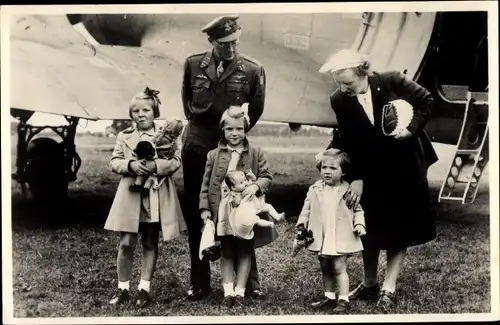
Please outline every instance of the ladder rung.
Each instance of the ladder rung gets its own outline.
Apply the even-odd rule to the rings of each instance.
[[[441,200],[463,200],[463,197],[441,197]]]
[[[457,155],[470,154],[470,155],[477,154],[480,152],[480,149],[457,149],[456,153]]]

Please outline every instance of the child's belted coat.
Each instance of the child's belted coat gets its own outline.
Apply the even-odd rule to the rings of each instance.
[[[118,134],[110,165],[113,172],[122,175],[116,194],[104,227],[106,230],[137,233],[139,228],[141,205],[141,198],[140,193],[130,191],[129,186],[133,184],[136,176],[129,171],[129,163],[137,158],[133,155],[133,151],[139,141],[139,130],[131,128],[123,131]],[[157,168],[156,176],[161,177],[167,177],[157,190],[150,188],[150,194],[151,214],[157,213],[160,219],[163,240],[166,241],[173,239],[179,236],[181,231],[186,230],[186,227],[179,202],[175,185],[170,176],[180,168],[180,153],[178,148],[172,159],[167,159],[159,158],[154,160]]]
[[[365,226],[364,212],[359,204],[354,210],[348,208],[343,197],[349,186],[347,182],[342,182],[337,196],[336,197],[337,202],[331,205],[337,207],[335,215],[335,225],[334,229],[323,229],[323,214],[321,200],[324,187],[324,183],[320,180],[311,185],[309,189],[300,215],[296,225],[303,224],[309,230],[313,232],[314,242],[306,248],[312,251],[321,251],[323,243],[323,231],[334,231],[335,247],[338,254],[347,254],[357,252],[363,250],[363,246],[361,240],[354,232],[354,226],[358,224]]]
[[[211,210],[213,222],[217,225],[218,219],[218,212],[221,199],[221,186],[227,173],[228,168],[231,157],[231,153],[228,149],[225,141],[221,140],[217,148],[208,153],[206,166],[200,193],[200,201],[199,210]],[[268,165],[261,148],[250,146],[247,140],[245,140],[242,154],[235,170],[245,171],[249,169],[258,177],[255,183],[259,186],[260,192],[265,193],[272,181],[272,176],[268,169]],[[254,245],[256,248],[267,245],[272,242],[278,237],[278,233],[274,228],[262,227],[255,227]],[[266,215],[262,215],[261,218],[267,220],[270,218]]]

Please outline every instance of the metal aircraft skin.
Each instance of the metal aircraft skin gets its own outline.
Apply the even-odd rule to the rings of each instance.
[[[147,84],[161,90],[162,116],[183,116],[180,94],[183,61],[188,56],[211,48],[200,28],[215,15],[201,14],[171,15],[165,14],[35,16],[29,15],[12,18],[11,24],[12,108],[91,119],[128,119],[127,107],[130,97]],[[240,19],[244,29],[239,50],[258,60],[266,67],[267,78],[266,107],[261,120],[331,127],[336,126],[336,119],[329,103],[329,94],[336,89],[328,78],[319,74],[318,69],[332,53],[342,48],[353,47],[370,54],[375,70],[399,69],[416,80],[420,79],[437,29],[439,13],[372,13],[358,14],[326,13],[304,14],[243,14]],[[433,141],[456,144],[463,116],[463,109],[450,108],[445,101],[436,109],[428,127]],[[82,23],[99,44],[90,44],[71,24]],[[443,123],[447,124],[450,132],[443,132]],[[457,89],[463,93],[463,87]]]

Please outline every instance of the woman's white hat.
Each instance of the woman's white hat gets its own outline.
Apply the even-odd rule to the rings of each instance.
[[[259,221],[254,204],[243,198],[240,205],[230,213],[229,218],[229,223],[233,232],[235,236],[242,239],[249,240],[254,237],[254,233],[253,229],[257,222]]]
[[[333,72],[349,68],[360,66],[364,64],[369,61],[368,55],[360,53],[354,50],[350,49],[343,49],[328,58],[327,60],[319,70],[320,73],[333,73]]]
[[[406,101],[402,99],[398,99],[389,102],[388,104],[384,105],[382,115],[382,126],[381,124],[382,132],[386,135],[391,136],[396,134],[408,127],[413,117],[414,113],[412,105]]]

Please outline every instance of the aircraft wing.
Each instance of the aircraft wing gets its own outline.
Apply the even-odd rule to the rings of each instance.
[[[26,16],[14,18],[11,23],[11,107],[33,111],[91,119],[129,119],[128,108],[131,97],[147,85],[160,90],[161,108],[161,116],[174,116],[183,117],[181,96],[182,64],[185,56],[172,55],[176,50],[160,51],[152,48],[104,45],[92,45],[73,27],[65,16]],[[261,48],[259,59],[266,68],[267,77],[266,108],[261,120],[327,126],[331,126],[336,119],[328,103],[328,87],[317,72],[318,64],[306,61],[300,56],[292,51],[284,51],[277,56],[273,48]],[[286,65],[280,63],[277,57],[287,61]]]
[[[181,65],[167,57],[153,53],[149,49],[115,46],[91,45],[73,28],[65,16],[25,16],[12,20],[11,47],[11,107],[33,111],[92,119],[129,119],[128,108],[131,97],[147,85],[161,90],[162,115],[183,116],[180,98],[181,76]]]

